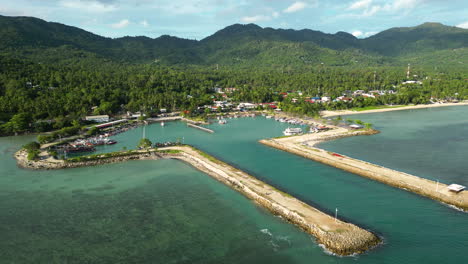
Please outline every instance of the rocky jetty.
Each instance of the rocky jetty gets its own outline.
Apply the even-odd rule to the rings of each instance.
[[[195,149],[185,148],[180,155],[172,157],[185,161],[200,170],[208,174],[243,194],[250,199],[275,214],[296,225],[308,233],[316,237],[318,243],[323,245],[328,250],[338,255],[349,255],[362,253],[374,247],[380,243],[381,239],[371,232],[361,228],[353,224],[344,222],[334,218],[303,202],[235,168],[212,157],[207,157]]]
[[[98,159],[86,161],[76,162],[67,162],[63,160],[59,159],[55,159],[51,157],[46,158],[37,160],[27,160],[27,153],[25,150],[21,150],[15,153],[15,157],[17,161],[18,166],[23,168],[37,170],[53,170],[71,168],[85,167],[94,166],[113,163],[117,163],[132,160],[155,160],[161,158],[162,156],[154,152],[143,151],[139,153],[125,156],[113,157],[103,157]]]
[[[18,161],[19,166],[31,169],[60,169],[90,166],[135,160],[168,158],[181,160],[189,164],[238,191],[261,206],[301,228],[306,232],[316,237],[318,243],[323,245],[328,250],[338,255],[350,255],[365,252],[380,243],[380,238],[370,232],[355,225],[334,218],[287,194],[282,192],[252,176],[191,147],[171,147],[160,150],[146,150],[135,154],[117,157],[104,157],[89,161],[75,162],[66,162],[62,160],[54,160],[46,159],[34,161],[28,161],[26,151],[18,151],[15,156]]]
[[[315,134],[310,134],[286,138],[259,140],[263,144],[313,160],[377,181],[421,195],[456,207],[468,212],[468,191],[464,191],[457,193],[448,190],[447,185],[412,175],[387,168],[367,162],[355,159],[341,154],[329,152],[314,146],[318,143],[329,140],[357,135],[367,135],[375,133],[371,131],[368,133],[356,131],[342,131],[338,130]]]

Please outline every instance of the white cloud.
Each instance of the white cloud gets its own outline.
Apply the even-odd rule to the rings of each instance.
[[[352,10],[363,9],[367,9],[371,5],[373,0],[359,0],[361,1],[357,1],[351,4],[348,9]]]
[[[382,9],[381,6],[377,5],[376,5],[374,6],[373,6],[369,8],[368,8],[364,11],[362,15],[365,16],[372,16]]]
[[[381,10],[390,11],[409,10],[414,8],[424,0],[394,0],[393,3],[384,5]]]
[[[277,11],[273,12],[272,17],[274,18],[278,18],[280,14],[278,13],[280,12],[275,12]]]
[[[243,17],[242,16],[241,21],[247,23],[252,23],[264,21],[268,21],[271,20],[271,17],[263,15],[258,15],[254,16],[249,16]]]
[[[371,32],[366,32],[364,33],[364,37],[366,37],[366,38],[376,34],[380,32],[374,31],[369,31]]]
[[[149,26],[149,22],[148,24],[147,20],[144,20],[140,22],[140,26],[141,25],[144,27],[148,27]]]
[[[89,1],[66,0],[62,0],[58,3],[63,7],[73,9],[77,9],[82,10],[87,12],[102,13],[111,12],[117,10],[117,6],[110,4],[106,4],[96,1],[91,0]]]
[[[467,29],[468,29],[468,21],[465,22],[460,24],[459,23],[456,27]]]
[[[358,16],[363,17],[367,17],[372,16],[381,11],[388,12],[395,12],[403,10],[409,11],[426,0],[394,0],[390,3],[383,5],[374,4],[373,0],[358,0],[350,5],[347,10],[363,10],[363,12]]]
[[[222,9],[228,9],[233,7],[226,2],[219,0],[181,0],[177,1],[171,0],[157,0],[151,7],[162,10],[167,13],[179,15],[190,14],[200,15],[207,14],[218,11]],[[221,3],[223,3],[227,6],[222,6]]]
[[[302,10],[307,7],[307,4],[304,2],[296,2],[294,3],[284,10],[285,13],[293,13]]]
[[[363,32],[358,30],[357,31],[353,31],[351,34],[356,37],[361,37],[363,34]]]
[[[351,33],[352,35],[358,38],[365,38],[376,34],[378,32],[373,31],[369,32],[363,32],[359,30],[356,30]]]
[[[418,3],[419,5],[420,0],[395,0],[391,6],[391,7],[393,10],[410,9],[414,8]]]
[[[126,27],[130,24],[130,21],[128,19],[124,19],[122,20],[117,23],[111,25],[111,27],[118,29],[120,29]]]

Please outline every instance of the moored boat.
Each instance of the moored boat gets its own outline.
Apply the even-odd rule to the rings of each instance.
[[[106,143],[106,145],[112,145],[117,143],[117,141],[113,140],[107,140]]]
[[[76,153],[87,152],[91,152],[95,151],[95,148],[93,146],[77,144],[71,144],[64,149],[66,153]]]

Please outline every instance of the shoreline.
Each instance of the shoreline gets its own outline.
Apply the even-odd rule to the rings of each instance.
[[[362,114],[377,113],[395,111],[405,110],[420,109],[432,108],[452,106],[464,106],[468,105],[468,101],[462,101],[464,102],[454,103],[433,104],[421,105],[395,105],[395,107],[384,108],[380,109],[366,110],[361,111],[345,110],[337,110],[331,111],[325,110],[320,112],[320,115],[324,118],[337,116],[354,115]]]
[[[169,147],[159,150],[146,150],[123,157],[111,157],[94,160],[68,163],[62,160],[51,162],[50,160],[28,161],[23,149],[14,154],[20,167],[38,170],[73,168],[123,162],[130,160],[178,159],[207,174],[237,191],[264,208],[299,227],[307,233],[314,236],[318,244],[324,245],[327,250],[341,256],[360,254],[373,248],[381,243],[381,239],[371,232],[354,225],[335,218],[279,190],[236,168],[192,147],[184,146],[180,147]]]
[[[258,141],[262,144],[306,158],[367,178],[398,188],[418,194],[425,197],[456,207],[468,213],[468,191],[463,191],[459,193],[450,192],[447,188],[448,185],[406,173],[390,169],[385,167],[360,160],[337,153],[330,152],[314,146],[322,142],[340,138],[361,135],[371,135],[379,132],[374,130],[364,131],[349,131],[343,128],[337,128],[333,130],[316,134],[308,134],[297,136],[282,138],[265,139]]]

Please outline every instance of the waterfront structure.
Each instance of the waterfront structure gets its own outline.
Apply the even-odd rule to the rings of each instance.
[[[94,116],[86,116],[85,119],[86,121],[90,121],[100,123],[109,122],[109,116],[107,115],[96,115]]]
[[[255,109],[257,106],[257,104],[249,103],[240,103],[237,108],[238,109],[247,109],[245,110]]]
[[[129,121],[125,119],[120,119],[122,120],[118,120],[105,123],[94,126],[97,128],[104,128],[112,126],[118,124],[123,123]]]
[[[446,188],[449,188],[447,189],[453,192],[458,193],[464,190],[466,187],[462,185],[456,184],[452,184],[450,185]]]
[[[302,129],[300,128],[290,128],[288,127],[287,129],[283,131],[283,134],[286,136],[298,135],[302,133]]]
[[[360,129],[364,128],[364,126],[356,124],[353,124],[349,126],[350,128],[355,129]]]

